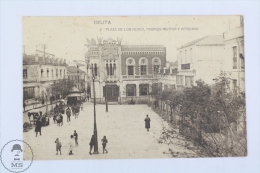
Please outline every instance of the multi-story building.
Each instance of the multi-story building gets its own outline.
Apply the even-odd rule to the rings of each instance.
[[[225,55],[225,63],[223,64],[224,68],[224,71],[232,81],[231,84],[231,88],[235,89],[239,89],[241,91],[245,91],[245,74],[244,53],[244,30],[243,26],[236,28],[228,31],[223,34],[224,38],[225,48],[226,57]]]
[[[108,101],[119,101],[123,102],[130,99],[139,100],[148,99],[149,91],[151,92],[152,84],[158,82],[158,74],[160,69],[166,65],[166,48],[161,45],[121,45],[121,39],[114,40],[110,38],[102,42],[102,39],[98,39],[98,44],[96,44],[94,39],[91,40],[88,51],[86,55],[86,60],[90,62],[93,67],[93,73],[95,77],[95,90],[97,101],[104,101],[106,96]],[[90,68],[87,73],[90,75],[88,79],[92,80],[91,74],[92,73]],[[91,95],[93,95],[93,82],[91,88]]]
[[[67,71],[66,68],[66,60],[58,59],[60,58],[55,58],[55,56],[51,54],[47,54],[45,58],[37,54],[35,55],[29,55],[23,54],[23,93],[24,99],[27,104],[29,104],[36,99],[35,98],[41,99],[46,97],[47,92],[51,92],[51,95],[59,94],[57,93],[53,93],[53,91],[49,91],[51,84],[60,79],[66,78]]]
[[[222,35],[213,35],[211,36],[207,36],[193,41],[183,45],[178,48],[178,67],[177,84],[177,88],[188,87],[195,84],[195,81],[201,79],[208,84],[214,84],[214,79],[220,75],[221,70],[223,70],[223,65],[225,58],[225,53],[224,49],[225,47],[223,37]]]
[[[85,81],[86,73],[84,71],[74,66],[68,66],[67,69],[67,75],[69,80],[73,80],[75,84],[78,89],[79,90],[83,92],[87,91],[86,90],[86,79]]]

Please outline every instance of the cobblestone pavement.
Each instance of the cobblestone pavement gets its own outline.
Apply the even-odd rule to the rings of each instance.
[[[24,133],[24,140],[32,147],[34,155],[34,160],[52,160],[75,159],[103,159],[136,158],[166,158],[173,157],[169,153],[169,145],[157,143],[163,127],[168,125],[163,120],[146,105],[109,105],[109,111],[105,113],[105,105],[97,105],[96,108],[99,149],[100,154],[94,155],[89,155],[89,144],[93,130],[93,104],[88,102],[84,103],[84,110],[80,112],[78,120],[73,115],[70,122],[66,121],[66,115],[64,115],[64,121],[63,126],[59,127],[57,124],[53,124],[53,120],[50,121],[50,125],[46,127],[42,127],[42,136],[35,137],[34,129]],[[75,129],[79,136],[78,143],[79,141],[79,146],[75,148],[74,155],[68,155],[69,150],[68,146],[69,138],[73,133]],[[107,148],[108,152],[107,154],[102,154],[102,147],[101,140],[104,135],[106,135],[108,140]],[[62,144],[62,155],[57,155],[55,150],[56,146],[54,142],[56,138],[59,138]],[[172,149],[180,152],[184,152],[188,155],[194,155],[193,152],[184,148],[179,145],[175,147],[171,144]],[[151,119],[151,128],[149,132],[145,129],[145,124],[144,120],[147,113]],[[28,159],[25,151],[24,156],[25,160]],[[176,142],[180,143],[180,141],[176,139]]]

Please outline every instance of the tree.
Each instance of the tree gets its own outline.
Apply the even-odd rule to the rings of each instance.
[[[60,80],[51,85],[51,87],[52,91],[56,91],[60,93],[63,97],[66,97],[69,93],[71,89],[75,86],[75,84],[73,80],[61,79]]]
[[[176,124],[177,119],[176,118],[176,114],[178,114],[179,113],[177,108],[180,106],[183,101],[183,95],[182,91],[174,90],[170,90],[170,91],[167,97],[168,97],[167,100],[169,100],[170,111],[171,123],[173,123],[174,127],[176,127],[177,123]],[[173,115],[173,110],[175,110],[175,112]]]

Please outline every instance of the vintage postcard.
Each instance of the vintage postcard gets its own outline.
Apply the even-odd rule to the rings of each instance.
[[[117,159],[156,158],[240,157],[247,156],[246,114],[245,91],[245,65],[243,16],[135,16],[105,17],[31,17],[23,17],[22,24],[23,50],[22,54],[23,66],[23,120],[23,140],[26,144],[13,146],[12,150],[23,151],[23,160],[32,160],[32,150],[34,160]]]

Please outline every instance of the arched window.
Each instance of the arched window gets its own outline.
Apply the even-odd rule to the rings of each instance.
[[[113,68],[111,62],[110,65],[110,69],[109,67],[110,71],[110,74],[112,77],[113,73]]]
[[[94,75],[97,76],[97,64],[95,62],[94,67]]]
[[[114,60],[113,69],[113,75],[117,74],[116,73],[116,64]]]
[[[161,62],[160,58],[156,57],[155,56],[152,60],[152,62],[154,74],[158,74],[159,72],[159,70],[161,66]]]
[[[106,67],[107,75],[109,75],[109,69],[108,62],[106,62]]]
[[[148,62],[147,58],[143,57],[139,59],[140,70],[140,74],[143,75],[147,75],[147,70]]]
[[[127,58],[126,62],[126,66],[127,70],[126,68],[127,72],[126,70],[128,76],[129,75],[134,75],[134,70],[135,62],[134,58],[128,57],[130,58]]]

